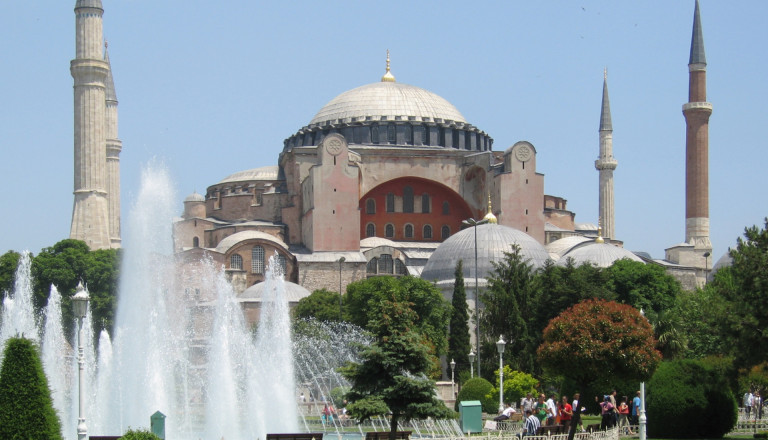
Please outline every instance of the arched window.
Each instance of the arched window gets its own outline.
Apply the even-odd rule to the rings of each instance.
[[[280,254],[276,254],[276,262],[278,267],[283,275],[287,274],[286,273],[286,259],[284,255]]]
[[[379,128],[377,124],[373,124],[371,127],[371,140],[373,144],[378,144],[379,142]]]
[[[414,213],[414,197],[413,188],[409,186],[405,186],[403,190],[403,213]]]
[[[376,212],[376,207],[375,200],[371,198],[370,198],[366,200],[366,214],[375,214]]]
[[[408,144],[414,144],[413,135],[413,130],[411,125],[406,123],[405,128],[405,143]]]
[[[429,145],[429,130],[426,126],[422,126],[420,130],[422,137],[422,141],[423,145]]]
[[[422,195],[422,213],[429,213],[430,211],[430,199],[429,194],[425,193],[423,194]]]
[[[375,237],[375,225],[372,223],[368,223],[366,226],[366,237]]]
[[[405,238],[413,238],[413,234],[414,230],[413,225],[409,224],[407,224],[406,226],[405,224],[404,232]]]
[[[374,275],[377,273],[378,262],[378,258],[373,257],[367,264],[366,270],[367,274]]]
[[[396,128],[394,123],[389,123],[387,127],[387,142],[391,144],[397,144]]]
[[[449,215],[450,213],[450,205],[448,201],[444,201],[442,207],[442,214],[445,215]]]
[[[396,259],[395,262],[395,274],[400,275],[407,275],[407,269],[405,265],[400,259]]]
[[[426,239],[432,239],[432,229],[431,225],[425,225],[423,228],[423,238]]]
[[[390,192],[386,196],[386,212],[394,212],[395,210],[395,199],[394,194]]]
[[[393,260],[391,254],[383,254],[379,256],[378,273],[381,274],[393,274]]]
[[[197,237],[193,237],[192,243],[193,241],[193,247],[195,248],[199,247],[199,238]]]
[[[252,273],[257,274],[263,274],[265,265],[265,252],[263,246],[255,246],[252,248],[251,269]]]
[[[394,238],[394,226],[391,224],[387,224],[385,227],[385,237],[388,238]]]
[[[441,229],[441,238],[442,240],[446,240],[449,236],[450,238],[450,230],[449,226],[445,225],[443,225]]]
[[[241,256],[238,254],[232,254],[230,258],[230,269],[237,270],[242,270],[242,265],[243,261]]]

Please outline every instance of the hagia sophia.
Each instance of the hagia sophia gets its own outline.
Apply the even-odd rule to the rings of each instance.
[[[603,77],[602,108],[594,110],[598,125],[595,168],[599,175],[599,225],[575,222],[576,214],[567,208],[567,195],[546,195],[544,170],[537,169],[538,147],[524,140],[504,140],[506,146],[499,149],[491,135],[482,130],[482,121],[468,121],[451,102],[421,87],[396,81],[388,52],[382,78],[339,94],[317,111],[314,117],[286,138],[276,164],[237,171],[209,185],[203,194],[193,193],[183,200],[183,212],[173,225],[177,258],[190,261],[207,255],[223,267],[243,303],[258,303],[267,265],[273,260],[285,275],[293,302],[319,288],[342,292],[348,283],[376,275],[414,275],[434,282],[450,297],[457,261],[464,260],[464,276],[469,292],[475,288],[475,276],[482,287],[494,261],[515,244],[536,268],[550,258],[563,265],[571,257],[576,264],[586,262],[605,267],[622,258],[662,265],[689,290],[704,283],[712,266],[708,204],[708,119],[713,107],[706,100],[706,64],[699,6],[696,0],[689,63],[689,101],[683,105],[686,129],[686,235],[680,244],[669,247],[663,261],[629,251],[615,235],[613,176],[619,161],[614,157],[607,75]],[[77,51],[70,67],[75,85],[75,199],[70,237],[84,240],[93,248],[120,247],[119,156],[122,146],[117,136],[117,98],[108,56],[102,40],[102,0],[76,0]]]

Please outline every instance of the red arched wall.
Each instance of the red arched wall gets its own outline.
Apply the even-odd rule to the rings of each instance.
[[[442,184],[429,180],[412,177],[393,179],[374,188],[362,197],[360,201],[361,223],[361,237],[366,238],[366,226],[370,223],[375,224],[375,237],[385,237],[385,226],[389,223],[393,224],[395,234],[391,239],[397,241],[427,241],[442,242],[441,230],[444,225],[449,226],[451,235],[460,230],[462,221],[473,216],[466,202],[455,192]],[[402,198],[405,186],[413,187],[415,209],[413,213],[402,213],[402,205],[396,203],[396,212],[386,212],[386,195],[391,192],[397,197]],[[431,208],[429,213],[422,213],[418,203],[424,193],[429,194],[431,201]],[[376,207],[376,214],[368,214],[366,208],[367,199],[374,199]],[[414,228],[414,237],[406,239],[404,233],[405,225],[411,223]],[[428,224],[432,226],[432,239],[423,239],[423,227]],[[446,200],[450,206],[450,214],[443,214],[443,204]]]

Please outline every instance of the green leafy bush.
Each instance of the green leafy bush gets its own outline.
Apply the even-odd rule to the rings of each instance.
[[[721,438],[733,428],[737,419],[737,403],[725,378],[718,369],[704,362],[695,360],[676,360],[662,363],[647,385],[647,406],[648,419],[654,421],[648,425],[649,437],[656,438]]]
[[[490,382],[482,378],[477,377],[467,381],[462,387],[457,396],[456,410],[458,410],[458,403],[462,401],[471,401],[476,400],[481,402],[483,412],[490,413],[497,413],[498,404],[497,400],[493,397],[492,392],[494,388]]]
[[[61,425],[53,405],[49,388],[38,353],[37,347],[28,338],[9,338],[6,344],[0,374],[0,438],[5,439],[46,440],[61,440]]]
[[[129,429],[125,432],[121,438],[121,440],[160,440],[162,439],[148,430],[143,428],[138,429]]]

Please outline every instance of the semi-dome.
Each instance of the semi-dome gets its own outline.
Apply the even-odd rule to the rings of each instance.
[[[438,95],[424,89],[406,84],[386,81],[369,84],[345,92],[337,96],[320,109],[309,124],[321,124],[328,121],[335,122],[342,120],[346,122],[372,120],[395,120],[399,117],[405,121],[412,117],[419,121],[431,121],[440,120],[466,123],[465,118],[451,103]]]
[[[605,243],[594,243],[581,246],[574,249],[564,255],[557,261],[557,265],[565,266],[571,258],[575,267],[587,263],[599,267],[609,267],[616,261],[622,259],[628,259],[639,262],[643,262],[643,260],[630,251],[620,247]]]
[[[260,282],[248,288],[240,294],[237,297],[240,302],[260,302],[263,300],[264,292],[267,283],[263,282]],[[290,303],[296,303],[302,299],[307,297],[311,294],[307,289],[297,284],[287,281],[284,282],[285,294],[285,299]],[[272,283],[273,287],[277,287],[275,283]]]
[[[544,247],[532,237],[522,231],[509,227],[496,224],[485,224],[476,227],[477,237],[477,257],[478,277],[484,279],[493,271],[492,261],[499,262],[503,260],[505,252],[510,252],[515,244],[520,247],[521,255],[535,268],[542,267],[548,259],[548,254]],[[453,280],[455,268],[459,260],[463,260],[463,271],[465,280],[474,279],[475,275],[475,229],[471,227],[456,233],[439,245],[427,262],[421,274],[421,278],[433,281]]]
[[[241,171],[235,173],[228,176],[220,181],[219,184],[233,182],[238,182],[260,180],[280,180],[279,173],[279,166],[275,165],[273,166],[267,166]]]

